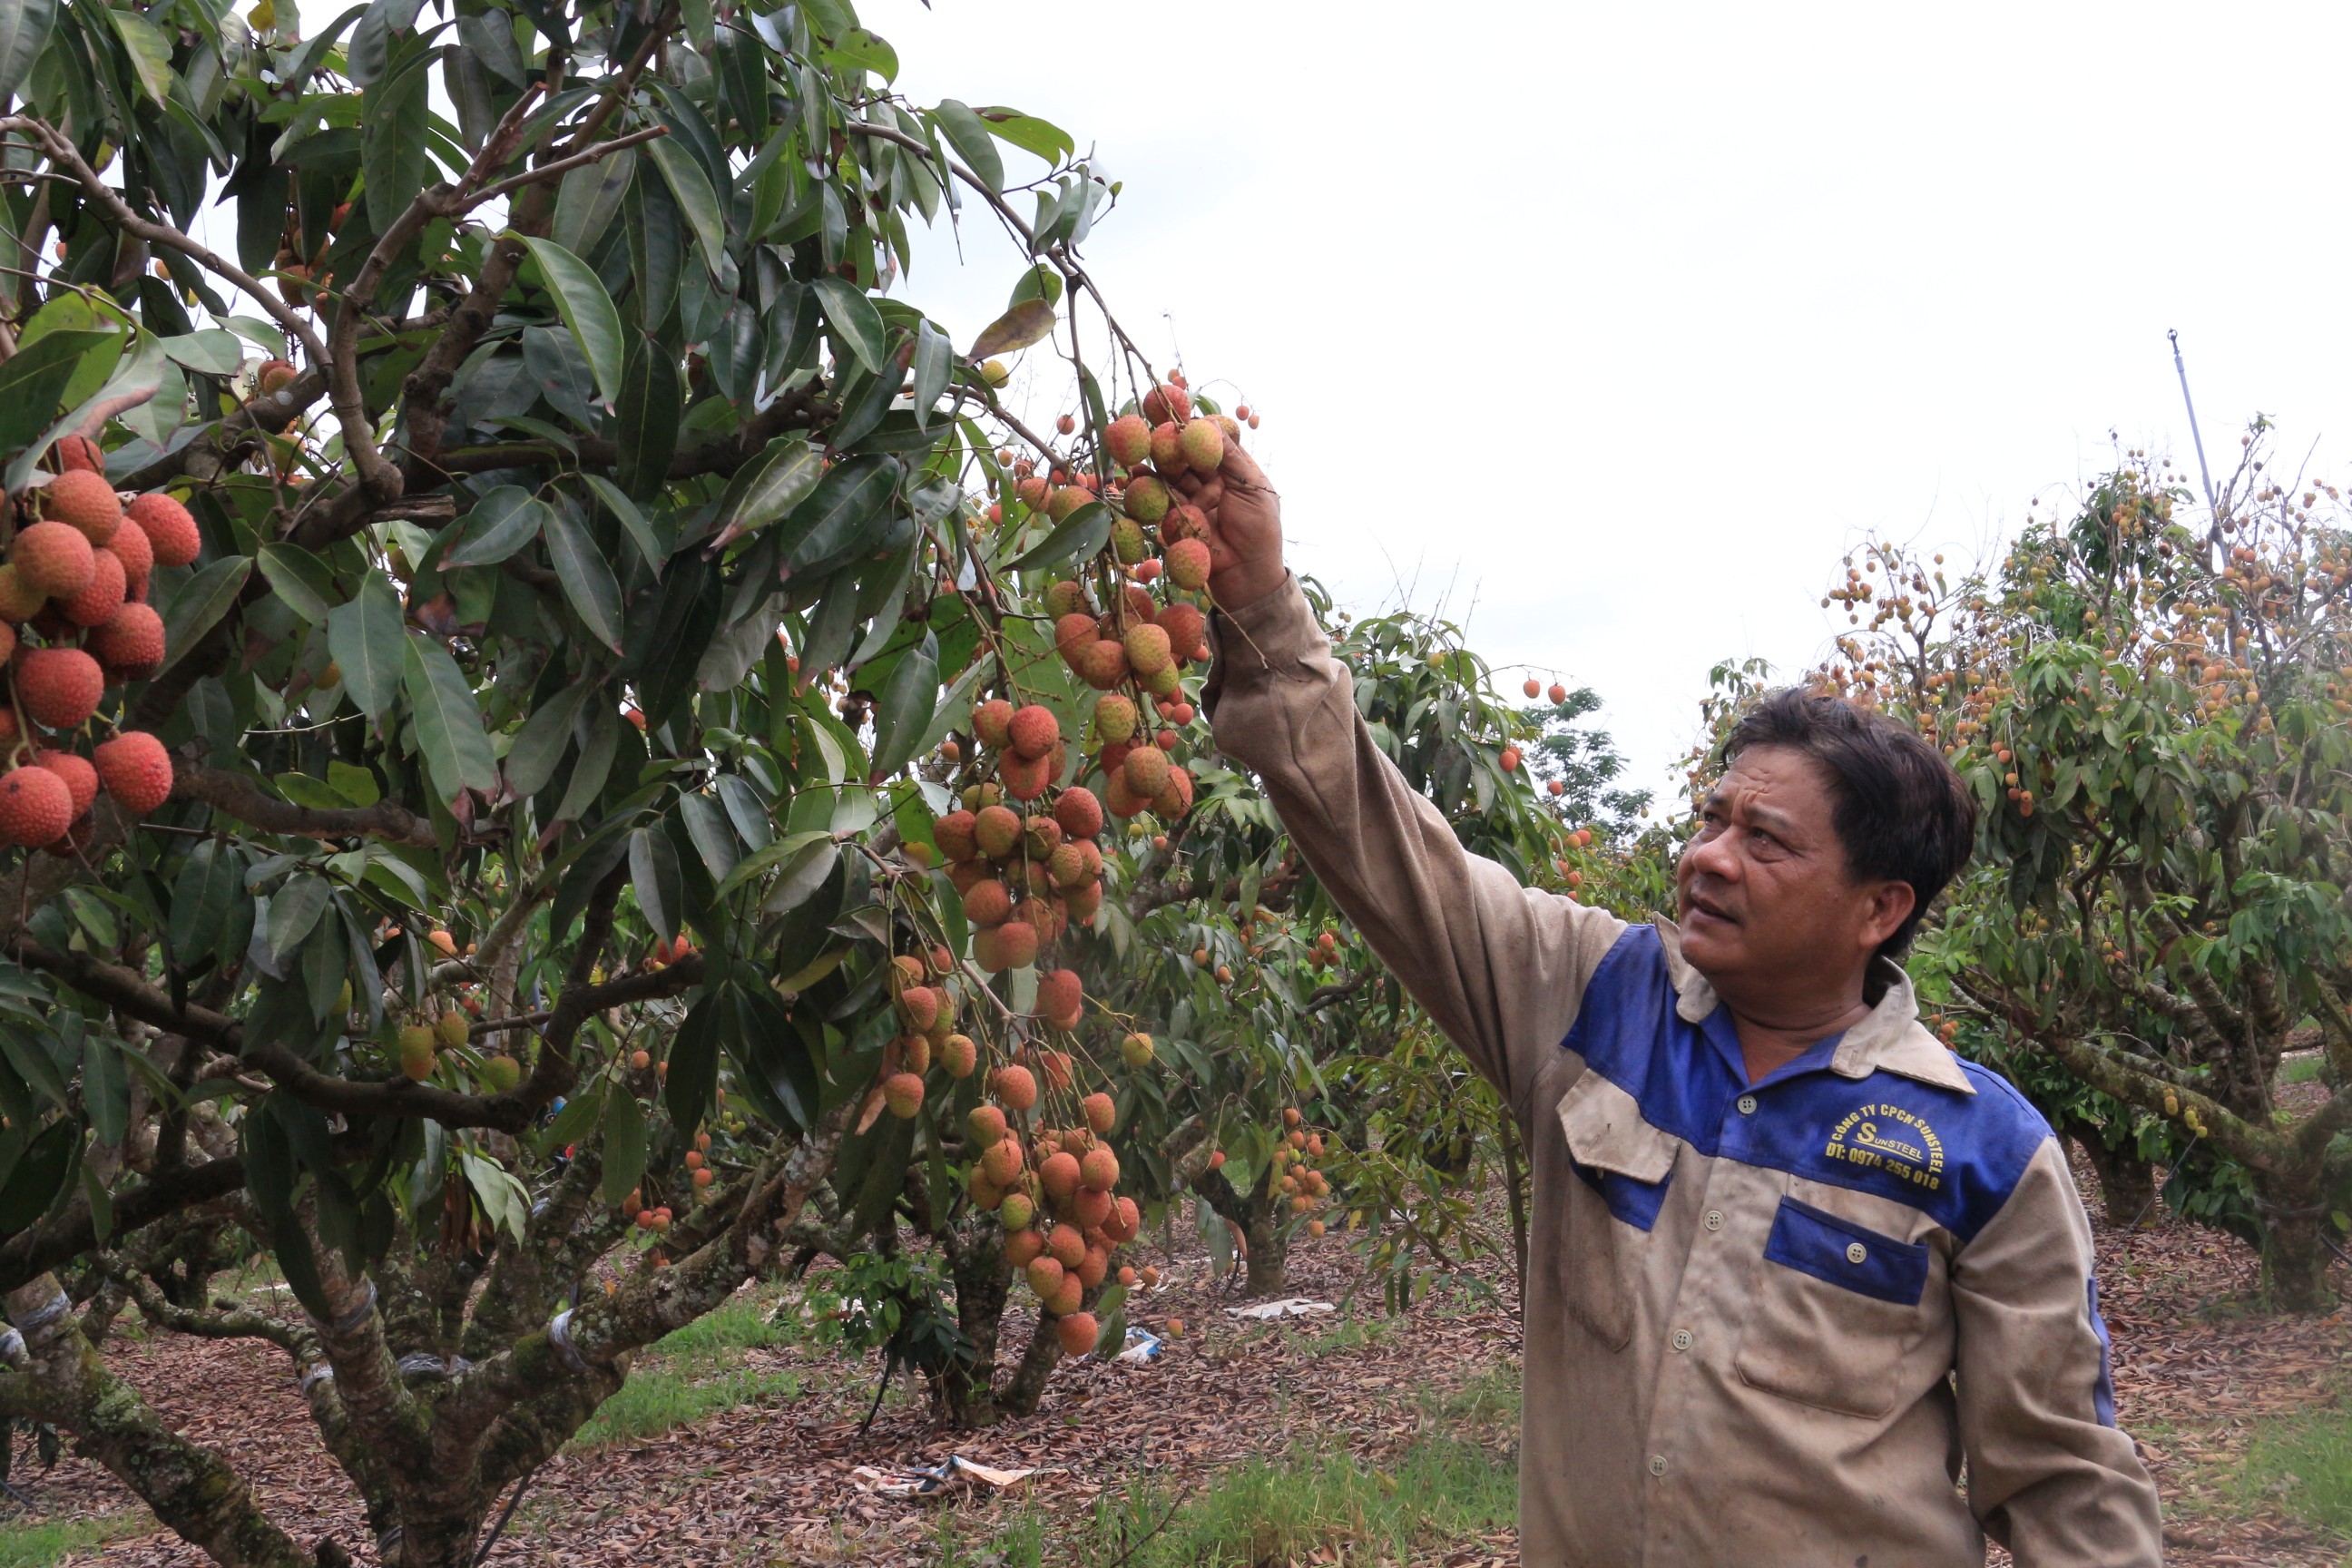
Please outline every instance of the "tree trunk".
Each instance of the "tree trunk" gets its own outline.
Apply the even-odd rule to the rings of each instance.
[[[1047,1378],[1063,1355],[1053,1319],[1041,1312],[1034,1328],[1030,1341],[1010,1383],[995,1393],[995,1402],[1001,1414],[1024,1417],[1034,1414],[1041,1399]]]
[[[1280,1210],[1274,1205],[1253,1201],[1244,1228],[1247,1244],[1245,1295],[1255,1298],[1276,1295],[1285,1288],[1286,1268],[1286,1237],[1280,1222]]]
[[[958,1324],[972,1346],[970,1358],[953,1361],[932,1380],[936,1415],[958,1429],[971,1430],[994,1424],[1000,1417],[994,1381],[1003,1316],[1009,1299],[1011,1270],[1003,1257],[1000,1230],[992,1223],[967,1235],[949,1237],[950,1274],[956,1287]]]
[[[1507,1110],[1500,1121],[1500,1138],[1506,1183],[1506,1198],[1512,1231],[1516,1280],[1522,1303],[1525,1300],[1528,1274],[1529,1215],[1527,1186],[1528,1175],[1522,1154],[1517,1124]]]
[[[2157,1189],[2153,1163],[2130,1148],[2108,1148],[2093,1131],[2071,1130],[2072,1136],[2098,1177],[2106,1222],[2111,1228],[2126,1229],[2152,1213]]]
[[[2321,1313],[2330,1310],[2336,1300],[2326,1279],[2331,1254],[2324,1240],[2324,1226],[2328,1224],[2328,1205],[2315,1200],[2320,1180],[2316,1172],[2284,1182],[2256,1177],[2256,1205],[2263,1222],[2261,1290],[2265,1303],[2274,1310],[2300,1313]]]

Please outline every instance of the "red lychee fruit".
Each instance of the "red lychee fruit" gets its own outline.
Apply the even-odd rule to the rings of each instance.
[[[1172,476],[1181,475],[1189,469],[1182,454],[1181,426],[1174,422],[1161,422],[1154,426],[1151,435],[1151,454],[1154,466],[1161,472]]]
[[[885,1102],[891,1114],[904,1120],[911,1120],[919,1113],[924,1098],[924,1080],[913,1072],[900,1072],[890,1077],[882,1084]]]
[[[1045,1159],[1038,1168],[1039,1179],[1046,1194],[1055,1200],[1066,1200],[1080,1184],[1081,1172],[1080,1161],[1067,1152],[1055,1152]]]
[[[1177,587],[1188,591],[1200,591],[1207,586],[1211,573],[1212,553],[1207,543],[1196,538],[1186,538],[1168,545],[1164,555],[1170,578]]]
[[[1127,629],[1122,644],[1129,668],[1139,675],[1149,677],[1169,668],[1173,659],[1171,640],[1165,628],[1156,625],[1137,625]]]
[[[897,997],[897,1004],[901,1016],[911,1031],[920,1034],[928,1032],[939,1019],[941,997],[929,987],[921,985],[905,987]]]
[[[1034,1293],[1042,1300],[1051,1297],[1059,1289],[1065,1276],[1064,1267],[1058,1260],[1049,1256],[1040,1256],[1031,1259],[1025,1267],[1026,1280]]]
[[[46,488],[44,510],[48,517],[75,529],[93,546],[106,544],[123,521],[123,508],[115,491],[100,472],[78,469],[60,474]]]
[[[1520,760],[1520,754],[1516,747],[1505,746],[1499,753],[1498,762],[1503,771],[1508,773],[1516,771]]]
[[[976,818],[973,813],[959,809],[937,819],[934,824],[934,841],[944,855],[952,861],[962,862],[973,859],[977,853],[975,836]]]
[[[1154,426],[1171,421],[1180,424],[1190,417],[1192,404],[1188,393],[1181,386],[1171,383],[1156,387],[1143,395],[1139,405],[1141,416]]]
[[[273,395],[291,384],[299,375],[297,367],[284,359],[274,358],[262,363],[256,373],[256,384],[258,394],[265,395]]]
[[[1003,859],[1012,855],[1019,842],[1022,827],[1020,816],[1000,804],[981,808],[975,816],[974,841],[981,853],[992,859]]]
[[[1058,722],[1051,710],[1040,704],[1028,704],[1017,710],[1009,721],[1008,734],[1012,750],[1024,758],[1037,759],[1048,754],[1060,737]]]
[[[1128,677],[1129,669],[1126,651],[1118,641],[1108,637],[1085,645],[1074,665],[1076,671],[1087,685],[1098,690],[1108,690],[1121,684]]]
[[[1055,759],[1051,754],[1031,758],[1013,753],[1001,759],[999,773],[1006,791],[1015,801],[1027,802],[1039,798],[1051,783],[1055,772]]]
[[[1074,786],[1062,792],[1055,803],[1054,817],[1068,838],[1076,840],[1091,840],[1099,834],[1103,822],[1101,804],[1091,791],[1080,786]]]
[[[20,625],[41,612],[47,602],[46,595],[31,585],[13,563],[0,564],[0,620]]]
[[[49,521],[32,524],[16,536],[11,559],[25,586],[47,598],[68,599],[89,585],[96,571],[93,548],[86,535],[63,521]]]
[[[56,773],[68,784],[76,817],[89,810],[99,793],[100,777],[91,761],[75,753],[45,748],[36,754],[35,764]]]
[[[1039,977],[1036,995],[1037,1012],[1055,1027],[1066,1030],[1076,1030],[1083,1017],[1083,983],[1076,972],[1066,969],[1056,969]]]
[[[68,435],[60,437],[55,445],[54,451],[60,473],[78,471],[103,472],[104,454],[95,442],[81,435]]]
[[[1096,1191],[1108,1192],[1117,1184],[1120,1168],[1116,1156],[1108,1148],[1097,1148],[1087,1153],[1080,1163],[1080,1179],[1083,1185]]]
[[[1050,1296],[1042,1300],[1041,1305],[1046,1313],[1056,1316],[1066,1316],[1077,1313],[1084,1300],[1084,1289],[1081,1281],[1075,1273],[1066,1273],[1059,1289]]]
[[[1038,1090],[1034,1077],[1026,1068],[1016,1065],[1007,1065],[995,1069],[990,1076],[990,1090],[1003,1106],[1016,1112],[1025,1112],[1034,1108],[1038,1099]]]
[[[1122,468],[1132,468],[1139,467],[1149,459],[1150,422],[1138,415],[1128,414],[1112,422],[1105,433],[1105,446],[1113,460]]]
[[[18,767],[0,775],[0,841],[29,848],[50,844],[68,832],[76,816],[68,784],[56,773],[41,767]]]
[[[1009,1127],[1003,1109],[990,1104],[980,1104],[966,1114],[965,1124],[968,1136],[973,1144],[983,1150],[993,1146],[1004,1137]]]
[[[1108,1135],[1115,1130],[1117,1122],[1116,1103],[1108,1094],[1098,1091],[1086,1096],[1082,1103],[1089,1127],[1098,1135]]]
[[[1139,749],[1129,753],[1122,763],[1121,775],[1128,789],[1135,795],[1149,800],[1155,796],[1169,779],[1170,766],[1166,753],[1154,747]]]
[[[119,529],[104,549],[120,560],[125,578],[127,598],[145,600],[154,562],[152,544],[142,528]]]
[[[1124,504],[1128,514],[1138,521],[1148,524],[1158,522],[1168,513],[1172,499],[1165,484],[1156,477],[1145,475],[1130,479],[1124,493]]]
[[[1061,521],[1092,499],[1088,492],[1076,486],[1067,486],[1054,490],[1047,499],[1045,512],[1048,518],[1055,521]]]
[[[1223,463],[1224,431],[1212,419],[1195,418],[1184,424],[1180,435],[1180,450],[1185,461],[1193,471],[1203,473],[1213,471]]]
[[[1007,1261],[1013,1268],[1025,1270],[1028,1264],[1043,1254],[1044,1238],[1034,1229],[1022,1229],[1006,1236],[1003,1251]]]
[[[78,593],[61,601],[59,607],[69,621],[83,627],[104,626],[124,605],[127,584],[121,561],[108,549],[93,551],[93,572],[89,583]]]
[[[1168,634],[1172,656],[1180,661],[1196,660],[1206,656],[1206,616],[1194,605],[1180,603],[1167,606],[1160,614],[1157,624]]]
[[[1100,1227],[1113,1214],[1113,1200],[1108,1192],[1097,1191],[1081,1186],[1070,1200],[1069,1208],[1074,1221],[1084,1229],[1092,1230]]]
[[[170,754],[158,737],[147,731],[129,731],[95,747],[94,764],[100,783],[121,810],[132,816],[141,816],[159,807],[169,797],[174,780]]]
[[[1547,694],[1550,701],[1556,705],[1565,702],[1569,695],[1568,689],[1561,683],[1555,682],[1549,689]]]
[[[1024,1161],[1018,1141],[1007,1137],[987,1148],[982,1154],[981,1163],[982,1173],[1001,1186],[1010,1184],[1020,1174]]]
[[[1047,1251],[1067,1269],[1076,1269],[1085,1258],[1087,1248],[1084,1236],[1078,1228],[1067,1224],[1055,1226],[1047,1237]],[[1062,1153],[1054,1157],[1072,1160],[1072,1155]]]
[[[992,699],[975,706],[971,717],[971,732],[988,746],[1002,749],[1009,743],[1009,726],[1013,715],[1012,704],[1001,699]]]
[[[202,549],[201,534],[192,515],[177,500],[162,492],[152,492],[135,498],[127,510],[130,520],[139,525],[148,537],[156,563],[169,566],[186,565],[194,561]]]
[[[46,647],[21,652],[15,660],[18,694],[26,712],[35,721],[51,729],[73,729],[86,722],[96,710],[106,683],[98,661],[79,648]]]
[[[967,921],[975,928],[992,928],[1003,925],[1011,916],[1013,906],[1009,892],[1002,881],[991,879],[977,883],[963,895],[962,907]]]
[[[1055,1321],[1055,1335],[1061,1349],[1065,1354],[1075,1358],[1087,1354],[1094,1349],[1099,1336],[1100,1330],[1095,1316],[1090,1312],[1077,1311],[1062,1317]]]
[[[1022,477],[1015,488],[1016,498],[1026,507],[1033,510],[1042,510],[1051,491],[1051,484],[1043,476]]]

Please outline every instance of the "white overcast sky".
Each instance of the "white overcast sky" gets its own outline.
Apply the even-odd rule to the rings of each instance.
[[[1792,672],[1819,658],[1833,627],[1817,600],[1849,544],[1869,529],[1973,555],[2111,459],[2111,433],[2194,464],[2164,331],[2179,329],[2210,453],[2221,463],[2255,409],[2282,421],[2282,449],[2297,462],[2315,439],[2323,470],[2352,432],[2344,106],[2325,73],[2352,57],[2352,7],[1989,5],[1969,7],[1310,4],[1189,6],[986,0],[861,0],[861,16],[897,47],[908,95],[1017,106],[1065,126],[1125,190],[1086,248],[1091,270],[1155,356],[1176,342],[1196,383],[1228,383],[1265,415],[1253,446],[1283,493],[1292,559],[1360,612],[1409,601],[1466,617],[1472,645],[1494,662],[1593,686],[1641,783],[1660,784],[1691,735],[1711,664],[1754,654]],[[1018,263],[992,236],[968,229],[962,270],[944,246],[927,247],[906,291],[967,342],[1002,306]]]

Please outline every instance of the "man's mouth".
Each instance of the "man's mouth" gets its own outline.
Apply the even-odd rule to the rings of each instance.
[[[1737,918],[1722,904],[1697,892],[1686,892],[1685,898],[1691,915],[1701,915],[1728,923],[1737,923]]]

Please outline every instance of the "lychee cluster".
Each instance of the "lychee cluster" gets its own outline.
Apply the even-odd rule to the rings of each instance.
[[[1295,1215],[1309,1215],[1330,1191],[1328,1178],[1310,1163],[1322,1157],[1327,1150],[1322,1135],[1305,1127],[1302,1113],[1294,1107],[1286,1109],[1282,1116],[1286,1129],[1282,1143],[1276,1147],[1273,1159],[1276,1188]],[[1324,1235],[1324,1222],[1309,1218],[1306,1226],[1311,1237]]]
[[[457,1002],[436,1014],[415,1019],[397,1030],[397,1056],[403,1074],[413,1081],[423,1082],[435,1076],[443,1054],[469,1046],[472,1024],[482,1013],[478,984],[461,987]],[[511,1055],[500,1053],[471,1058],[475,1083],[486,1094],[504,1093],[522,1081],[522,1065]]]
[[[1034,804],[1043,793],[1043,772],[1062,751],[1057,721],[1049,710],[1034,705],[1017,710],[999,699],[981,704],[971,718],[974,735],[998,750],[997,772],[1002,781],[969,785],[961,806],[934,822],[934,840],[950,863],[949,874],[974,934],[973,958],[982,968],[992,973],[1028,965],[1072,923],[1090,922],[1101,902],[1103,859],[1096,841],[1105,822],[1102,805],[1090,790],[1076,785],[1060,791],[1049,812],[1014,810]],[[1048,992],[1040,984],[1041,1011]],[[1070,1025],[1076,1022],[1074,998]]]
[[[881,1087],[885,1106],[893,1116],[912,1120],[919,1111],[926,1096],[926,1075],[935,1063],[955,1080],[969,1078],[978,1068],[978,1047],[972,1039],[956,1030],[960,1002],[952,980],[953,958],[944,948],[936,948],[923,956],[901,955],[893,959],[890,984],[901,1033],[885,1048]]]
[[[1061,1102],[1076,1092],[1073,1063],[1063,1052],[1037,1052],[1029,1064],[1007,1064],[990,1074],[991,1100],[972,1109],[964,1124],[973,1161],[967,1188],[974,1205],[995,1212],[1003,1228],[1006,1260],[1024,1277],[1047,1314],[1056,1319],[1056,1334],[1065,1352],[1076,1356],[1093,1349],[1100,1329],[1092,1314],[1081,1310],[1086,1296],[1110,1277],[1116,1249],[1138,1237],[1142,1218],[1134,1199],[1118,1194],[1120,1163],[1105,1140],[1117,1128],[1117,1107],[1109,1095],[1097,1090],[1076,1100],[1077,1117],[1067,1126],[1049,1127],[1040,1108],[1041,1089]],[[1119,1270],[1123,1284],[1139,1278],[1131,1269]]]
[[[132,817],[152,811],[169,796],[173,778],[169,754],[155,735],[131,731],[97,745],[89,756],[39,745],[35,731],[78,731],[94,717],[109,685],[153,674],[165,655],[163,622],[145,600],[154,566],[187,564],[202,544],[194,520],[178,501],[159,492],[137,497],[127,511],[102,473],[102,456],[86,437],[68,437],[55,449],[61,471],[16,507],[37,509],[38,518],[17,528],[0,572],[0,661],[7,669],[9,700],[0,712],[0,841],[71,857],[89,841],[89,812],[101,786]]]

